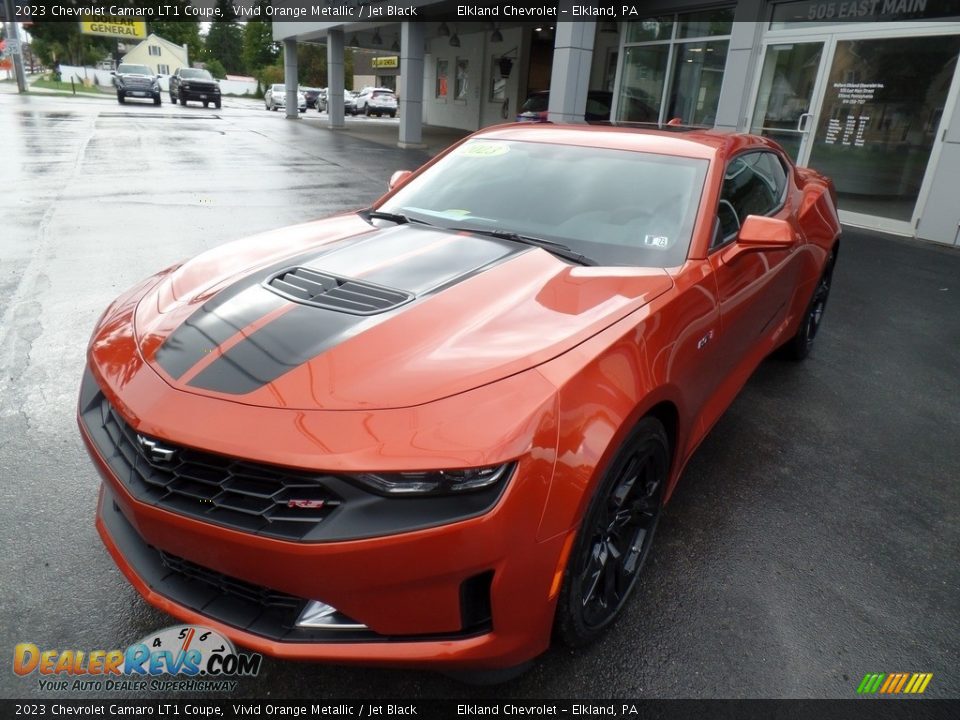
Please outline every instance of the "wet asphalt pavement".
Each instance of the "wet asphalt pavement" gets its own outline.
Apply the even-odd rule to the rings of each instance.
[[[844,237],[826,320],[812,357],[799,366],[771,358],[763,365],[696,454],[666,511],[645,577],[625,615],[602,641],[577,653],[555,647],[521,678],[495,688],[465,686],[436,674],[283,662],[267,658],[258,678],[241,681],[236,696],[284,698],[356,697],[571,698],[658,697],[851,697],[866,672],[933,672],[929,697],[960,697],[960,271],[960,252],[849,230]],[[32,641],[42,648],[119,649],[174,621],[142,602],[110,560],[92,525],[99,478],[84,452],[73,417],[87,338],[100,313],[117,293],[162,267],[231,239],[361,206],[380,195],[392,170],[419,165],[427,156],[370,143],[230,101],[221,109],[122,106],[101,99],[0,96],[0,616],[0,697],[45,697],[35,677],[15,677],[10,664],[15,643]]]

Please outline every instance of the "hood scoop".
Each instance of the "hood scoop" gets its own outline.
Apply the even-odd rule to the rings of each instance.
[[[373,315],[389,311],[413,300],[415,296],[403,291],[363,281],[322,272],[303,267],[284,269],[270,277],[264,284],[269,289],[287,299],[302,304],[357,315]]]

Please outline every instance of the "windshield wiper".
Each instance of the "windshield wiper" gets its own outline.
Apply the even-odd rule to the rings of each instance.
[[[585,266],[595,266],[599,263],[591,258],[576,252],[571,248],[559,242],[509,231],[466,228],[450,228],[458,232],[466,232],[484,235],[537,247],[541,248],[557,256]]]
[[[415,223],[427,225],[431,224],[419,218],[414,218],[402,213],[395,213],[377,210],[368,209],[359,211],[359,215],[368,221],[372,219],[380,219],[385,220],[399,224]]]

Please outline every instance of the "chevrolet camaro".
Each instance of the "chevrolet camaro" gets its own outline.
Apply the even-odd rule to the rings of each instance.
[[[807,355],[821,325],[841,236],[832,181],[792,162],[778,145],[761,137],[701,130],[517,124],[478,131],[414,172],[396,172],[387,194],[369,208],[240,240],[160,272],[123,294],[103,313],[90,342],[77,413],[83,439],[103,479],[95,524],[121,571],[148,602],[185,622],[202,624],[249,648],[282,658],[436,668],[455,673],[505,672],[525,666],[555,639],[576,647],[595,639],[623,612],[650,550],[660,515],[688,460],[762,360],[775,350],[799,360]]]

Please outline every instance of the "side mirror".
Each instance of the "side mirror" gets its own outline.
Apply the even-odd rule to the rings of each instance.
[[[736,241],[723,253],[722,258],[725,263],[729,263],[741,254],[752,251],[775,250],[787,250],[793,247],[798,239],[798,235],[787,221],[775,218],[755,215],[749,215],[744,220],[740,228]]]
[[[410,170],[398,170],[392,174],[388,183],[388,189],[392,190],[403,184],[412,173]]]

